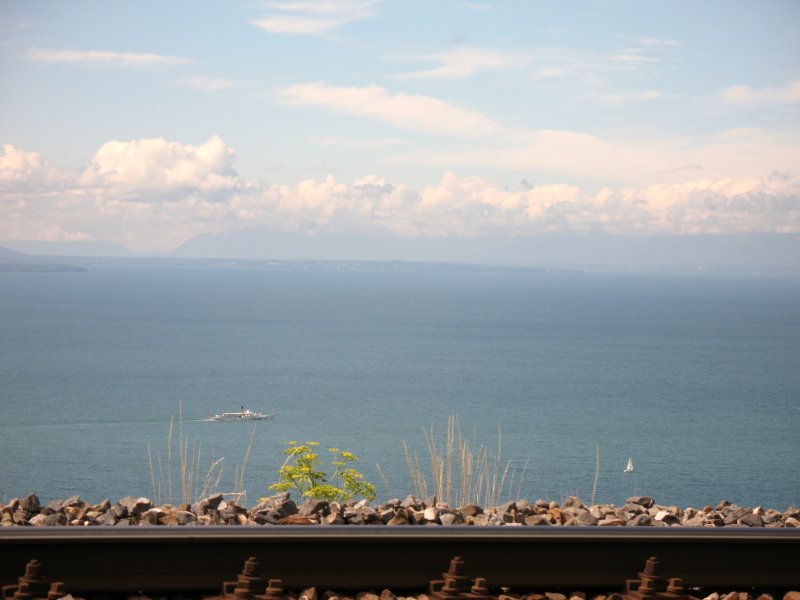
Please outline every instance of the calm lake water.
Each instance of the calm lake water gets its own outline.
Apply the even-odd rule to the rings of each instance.
[[[268,492],[288,440],[313,440],[355,452],[367,477],[378,484],[379,500],[412,492],[403,451],[403,441],[427,458],[423,426],[443,434],[449,414],[457,414],[464,436],[495,448],[501,429],[503,460],[527,468],[519,496],[560,500],[571,493],[591,499],[597,448],[601,456],[596,502],[622,502],[633,493],[653,495],[661,503],[700,506],[724,500],[783,509],[800,499],[800,282],[787,279],[554,272],[511,270],[294,264],[269,268],[93,267],[84,273],[0,274],[0,500],[35,492],[44,500],[78,494],[89,501],[153,494],[147,446],[166,472],[169,420],[183,406],[183,434],[202,447],[202,461],[225,455],[221,489],[232,489],[252,431],[254,438],[244,480],[249,506]],[[275,420],[253,424],[208,422],[208,413],[238,410],[240,406],[277,414]],[[634,474],[622,474],[629,456],[634,458]],[[375,469],[378,463],[386,474],[389,490]]]

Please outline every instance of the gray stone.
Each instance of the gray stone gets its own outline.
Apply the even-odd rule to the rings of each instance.
[[[579,513],[575,520],[579,526],[592,526],[596,525],[600,520],[593,516],[589,511],[583,511]]]
[[[398,508],[394,516],[384,524],[388,526],[395,526],[408,525],[409,523],[406,509],[401,507],[402,508]]]
[[[39,513],[30,518],[28,522],[30,526],[45,526],[45,521],[49,515],[44,515],[46,514]]]
[[[56,499],[48,503],[46,507],[45,507],[40,511],[46,514],[51,514],[55,512],[59,512],[63,510],[64,506],[62,500]]]
[[[495,515],[485,513],[481,513],[471,517],[467,517],[467,522],[477,526],[487,526],[492,524],[490,517]]]
[[[116,522],[115,518],[111,512],[105,512],[96,519],[96,524],[103,526],[113,526]]]
[[[752,513],[743,515],[740,519],[740,523],[746,525],[750,527],[764,527],[764,520],[761,515]]]
[[[484,512],[480,506],[473,504],[468,504],[460,509],[460,513],[465,517],[473,517],[480,514]]]
[[[329,513],[329,502],[325,500],[319,499],[307,498],[304,503],[300,508],[299,513],[302,516],[323,515]]]
[[[63,501],[63,506],[65,507],[76,506],[80,506],[86,504],[81,501],[79,496],[75,495]]]
[[[20,508],[30,514],[34,514],[39,512],[41,507],[39,499],[36,494],[28,494],[20,503]]]
[[[414,507],[416,506],[416,502],[412,495],[408,495],[400,504],[400,507],[406,509],[410,507]]]
[[[439,514],[439,520],[442,525],[449,526],[460,524],[459,523],[458,517],[455,513],[449,512],[445,513]]]
[[[438,509],[434,508],[436,507],[432,505],[426,508],[423,512],[423,517],[426,522],[440,522]]]
[[[563,508],[585,508],[584,504],[578,497],[574,496],[570,496],[563,502]]]
[[[642,506],[649,509],[654,505],[654,498],[647,496],[634,496],[626,499],[626,504],[634,504]]]
[[[547,526],[551,525],[550,518],[546,515],[532,515],[525,518],[524,523],[529,526]]]
[[[653,518],[649,515],[645,513],[637,515],[628,521],[626,525],[630,527],[649,527],[653,525]]]
[[[655,520],[663,523],[669,525],[673,525],[680,524],[680,518],[675,514],[669,511],[665,510],[660,510],[654,517]]]
[[[60,512],[58,513],[54,513],[47,516],[44,522],[44,526],[61,526],[66,525],[67,521],[66,515]]]

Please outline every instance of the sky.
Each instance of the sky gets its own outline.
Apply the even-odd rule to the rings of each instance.
[[[599,2],[415,0],[134,1],[74,1],[3,0],[0,9],[0,241],[116,242],[138,253],[167,253],[198,236],[251,240],[263,236],[299,240],[369,238],[374,246],[488,239],[527,240],[548,234],[648,237],[741,234],[778,236],[800,233],[800,1],[705,1],[637,2],[618,0]]]

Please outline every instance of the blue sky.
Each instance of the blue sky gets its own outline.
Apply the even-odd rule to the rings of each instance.
[[[239,2],[47,2],[6,0],[0,7],[0,143],[0,240],[115,241],[139,252],[166,252],[196,235],[262,231],[301,236],[368,235],[387,239],[527,237],[548,233],[608,233],[622,236],[800,232],[800,4],[796,2],[525,2],[346,0]]]

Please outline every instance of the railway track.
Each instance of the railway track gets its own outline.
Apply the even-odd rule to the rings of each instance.
[[[485,578],[493,586],[507,586],[521,590],[544,589],[620,589],[626,580],[636,576],[649,556],[658,556],[661,572],[670,577],[681,577],[687,586],[784,589],[800,587],[800,531],[791,529],[583,528],[500,528],[478,527],[440,528],[418,527],[398,528],[342,527],[157,527],[123,528],[6,528],[0,532],[0,585],[15,584],[29,560],[38,559],[48,580],[65,582],[67,589],[83,593],[140,590],[219,593],[222,582],[235,579],[247,557],[256,557],[265,576],[282,579],[285,588],[300,589],[312,585],[322,589],[426,589],[429,581],[439,577],[454,556],[462,556],[468,574]]]

